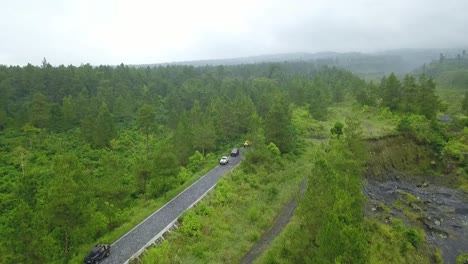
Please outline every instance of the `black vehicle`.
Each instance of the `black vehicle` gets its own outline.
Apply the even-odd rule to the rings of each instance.
[[[97,264],[102,260],[110,255],[110,245],[106,244],[100,244],[95,246],[94,246],[90,253],[85,257],[84,263],[89,264]]]
[[[239,149],[238,148],[234,148],[231,152],[231,156],[234,157],[238,156],[239,154]]]

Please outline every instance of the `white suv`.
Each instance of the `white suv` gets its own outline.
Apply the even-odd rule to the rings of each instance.
[[[220,161],[221,166],[222,165],[225,165],[229,163],[229,157],[225,156],[223,156]]]

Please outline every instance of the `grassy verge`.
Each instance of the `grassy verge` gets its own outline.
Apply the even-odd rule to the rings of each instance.
[[[267,251],[254,261],[255,264],[262,263],[284,263],[293,262],[288,260],[290,253],[289,247],[294,246],[294,234],[301,232],[300,227],[300,222],[295,214],[291,220],[279,236],[275,238],[270,247]]]
[[[304,160],[290,161],[283,159],[279,161],[285,169],[268,172],[261,170],[254,174],[244,173],[242,169],[237,169],[225,176],[219,182],[216,188],[211,192],[196,206],[181,217],[181,227],[169,234],[164,242],[155,247],[148,250],[137,263],[239,263],[242,258],[258,240],[274,223],[276,217],[283,207],[293,198],[298,195],[300,184],[307,170],[307,166],[300,166]]]

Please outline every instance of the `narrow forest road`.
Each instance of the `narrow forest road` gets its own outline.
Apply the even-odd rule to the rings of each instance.
[[[226,165],[219,165],[213,169],[174,198],[131,230],[111,245],[111,254],[108,258],[104,259],[102,263],[116,264],[127,263],[132,259],[137,257],[150,245],[164,234],[177,220],[182,213],[200,200],[217,184],[218,179],[239,164],[242,156],[242,152],[238,157],[230,157],[230,162]]]

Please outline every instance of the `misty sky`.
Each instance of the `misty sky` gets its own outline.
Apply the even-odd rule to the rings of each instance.
[[[11,65],[40,64],[44,57],[53,65],[90,63],[95,65],[102,64],[136,64],[237,57],[288,52],[351,51],[368,52],[400,48],[450,48],[468,46],[468,0],[283,0],[234,0],[230,1],[214,0],[164,0],[127,0],[2,0],[0,7],[0,64]]]

